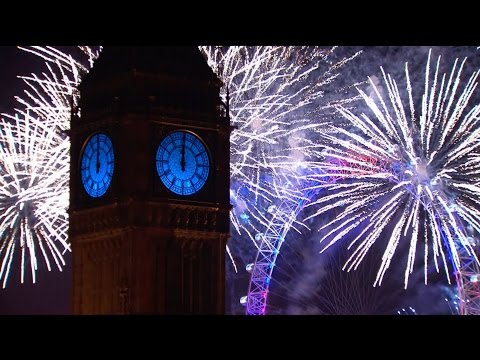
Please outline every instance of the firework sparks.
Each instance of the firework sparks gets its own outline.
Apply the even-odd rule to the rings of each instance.
[[[209,64],[224,83],[223,97],[228,86],[230,98],[230,114],[232,123],[236,128],[231,135],[231,201],[234,207],[231,213],[231,222],[237,234],[247,236],[257,248],[261,237],[262,231],[270,223],[270,215],[267,209],[283,199],[300,199],[304,193],[299,189],[303,170],[311,167],[315,162],[311,148],[315,148],[313,138],[317,137],[320,130],[321,112],[341,103],[346,104],[355,99],[336,100],[325,96],[325,88],[338,77],[343,66],[360,53],[334,60],[335,48],[323,49],[316,47],[201,47]],[[345,89],[337,89],[338,93]]]
[[[425,84],[419,113],[417,115],[407,63],[405,67],[406,81],[406,95],[402,96],[396,82],[382,70],[387,96],[383,96],[373,80],[369,80],[376,96],[369,97],[365,92],[358,90],[374,117],[363,113],[359,116],[340,105],[336,108],[351,125],[350,129],[340,128],[334,129],[343,136],[323,135],[329,143],[323,153],[326,160],[319,168],[323,171],[321,177],[343,176],[333,184],[323,183],[317,186],[327,191],[327,195],[310,204],[322,207],[308,218],[318,216],[333,208],[343,209],[342,213],[320,229],[325,231],[320,241],[328,241],[323,251],[359,228],[348,248],[357,246],[343,267],[348,270],[356,269],[372,246],[384,238],[388,240],[374,285],[380,285],[397,249],[401,243],[409,242],[409,247],[404,286],[408,286],[409,276],[413,271],[417,247],[423,244],[425,279],[427,284],[427,267],[432,257],[437,273],[442,263],[449,281],[449,257],[457,270],[460,266],[456,242],[462,246],[474,260],[479,262],[464,230],[465,223],[480,232],[479,198],[480,194],[480,154],[478,150],[480,143],[480,105],[469,106],[477,85],[478,71],[473,72],[462,88],[462,70],[466,61],[455,61],[450,74],[440,74],[440,56],[431,74],[431,53],[429,53],[425,73]],[[365,163],[362,158],[374,159]]]
[[[63,183],[65,163],[68,165],[69,147],[49,128],[26,113],[22,118],[18,114],[11,123],[3,118],[0,122],[0,231],[2,235],[0,242],[0,255],[3,259],[0,270],[0,278],[5,288],[14,255],[18,249],[21,255],[21,282],[24,282],[24,267],[29,261],[33,282],[35,282],[35,272],[38,267],[36,258],[38,253],[42,254],[49,270],[51,270],[51,259],[59,269],[64,265],[63,252],[70,249],[66,239],[66,220],[58,210],[60,208],[65,209],[68,205],[68,189]]]
[[[0,124],[0,253],[1,260],[0,277],[5,288],[16,251],[21,255],[21,283],[25,278],[25,265],[30,265],[32,280],[35,283],[38,266],[37,257],[41,253],[49,272],[53,262],[60,271],[65,264],[63,256],[66,251],[70,251],[67,237],[68,223],[67,211],[69,198],[68,190],[70,141],[64,130],[69,129],[70,111],[71,107],[77,100],[75,89],[79,82],[81,74],[88,70],[78,62],[54,48],[29,47],[21,49],[35,54],[45,60],[48,71],[41,76],[35,75],[21,77],[27,86],[25,93],[26,98],[16,97],[22,108],[15,111],[15,115],[3,114]],[[90,60],[97,56],[89,48],[80,47]]]
[[[89,64],[84,66],[82,61],[76,60],[69,54],[67,54],[53,47],[42,47],[34,46],[30,47],[20,47],[20,49],[33,54],[44,60],[48,71],[42,73],[42,77],[32,73],[31,76],[20,76],[28,87],[24,92],[26,98],[16,97],[17,101],[24,106],[25,110],[34,114],[45,123],[48,127],[55,127],[61,131],[68,130],[70,126],[70,114],[71,108],[77,105],[79,97],[76,89],[81,80],[81,76],[87,72],[99,54],[89,47],[83,46],[78,47],[80,52],[88,58],[84,61]]]

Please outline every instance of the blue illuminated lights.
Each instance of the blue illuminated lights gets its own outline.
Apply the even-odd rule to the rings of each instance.
[[[174,131],[168,135],[163,139],[158,147],[156,157],[156,166],[158,174],[162,182],[169,190],[178,195],[191,195],[197,193],[205,184],[209,175],[210,167],[210,162],[207,150],[202,141],[195,134],[185,131]]]
[[[81,157],[81,176],[83,185],[88,195],[95,198],[103,196],[109,187],[113,176],[114,166],[114,152],[112,142],[106,134],[98,133],[91,137],[86,144]]]

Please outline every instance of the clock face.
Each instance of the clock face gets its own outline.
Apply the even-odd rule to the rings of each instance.
[[[207,150],[203,142],[195,134],[185,131],[174,131],[165,137],[161,142],[158,148],[156,156],[156,164],[158,175],[165,186],[174,193],[180,195],[191,195],[197,193],[206,183],[210,170],[210,162]]]
[[[114,153],[112,143],[110,139],[106,134],[98,133],[89,138],[85,146],[81,158],[81,176],[83,185],[86,191],[90,196],[95,198],[100,197],[105,194],[111,182],[114,169]]]

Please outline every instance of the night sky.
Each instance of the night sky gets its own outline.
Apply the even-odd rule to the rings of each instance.
[[[0,74],[0,82],[1,86],[0,95],[0,112],[2,113],[11,111],[16,104],[14,96],[18,95],[23,91],[22,80],[15,77],[19,74],[28,74],[29,69],[35,69],[39,62],[36,58],[25,54],[15,46],[0,46],[0,59],[1,63]]]
[[[55,269],[50,272],[46,271],[41,258],[39,262],[40,269],[37,273],[37,285],[32,285],[29,276],[26,284],[19,284],[19,266],[13,266],[6,289],[0,289],[0,314],[70,314],[71,255],[65,255],[67,265],[62,273]],[[326,287],[315,280],[305,280],[305,274],[319,274],[319,278],[324,277],[329,268],[326,260],[319,261],[313,254],[318,254],[318,245],[308,234],[304,234],[284,248],[285,255],[279,257],[278,270],[278,279],[272,285],[272,309],[281,314],[286,313],[285,305],[294,313],[309,313],[305,309],[315,307],[315,295],[309,295],[309,299],[303,299],[304,311],[294,307],[301,301],[292,299],[292,293],[308,290],[313,294]],[[412,75],[413,86],[421,86],[423,80],[422,76],[429,46],[404,47],[396,46],[382,46],[380,47],[364,47],[364,52],[352,65],[345,68],[344,81],[350,83],[363,80],[368,76],[381,76],[379,66],[383,65],[386,71],[390,73],[403,85],[404,73],[404,63],[408,61],[411,75],[417,74],[417,82]],[[439,297],[446,292],[444,279],[433,279],[433,283],[428,287],[423,286],[423,277],[417,276],[412,279],[411,290],[403,291],[403,274],[404,268],[402,263],[392,277],[390,284],[385,284],[375,295],[375,308],[365,310],[369,312],[383,314],[392,314],[401,307],[411,305],[426,313],[449,313],[448,307],[437,307],[425,299],[437,302],[445,301]],[[17,75],[35,72],[43,65],[41,60],[12,46],[1,46],[0,51],[0,113],[7,112],[12,113],[16,103],[13,96],[21,93],[24,87]],[[240,314],[245,310],[239,303],[239,298],[247,293],[248,275],[245,270],[245,265],[253,261],[252,254],[240,250],[235,256],[240,270],[240,274],[235,274],[230,263],[226,263],[227,273],[227,313]],[[480,51],[475,46],[465,47],[441,47],[437,46],[433,48],[434,55],[443,55],[444,71],[449,71],[455,57],[470,57],[463,74],[470,75],[472,70],[480,68]],[[294,276],[289,270],[296,260],[298,273]],[[371,277],[369,268],[359,276],[367,279]],[[375,254],[377,262],[374,270],[377,270],[379,254]],[[422,273],[423,269],[420,265],[415,271]],[[345,51],[353,52],[351,47]],[[388,293],[391,298],[385,300]],[[389,273],[386,283],[391,278]]]

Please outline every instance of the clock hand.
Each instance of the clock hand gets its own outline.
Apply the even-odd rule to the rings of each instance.
[[[99,173],[100,166],[99,157],[99,135],[97,135],[97,143],[96,160],[96,173]]]
[[[182,171],[185,171],[185,133],[183,133],[183,142],[181,152],[181,158],[180,163]]]

